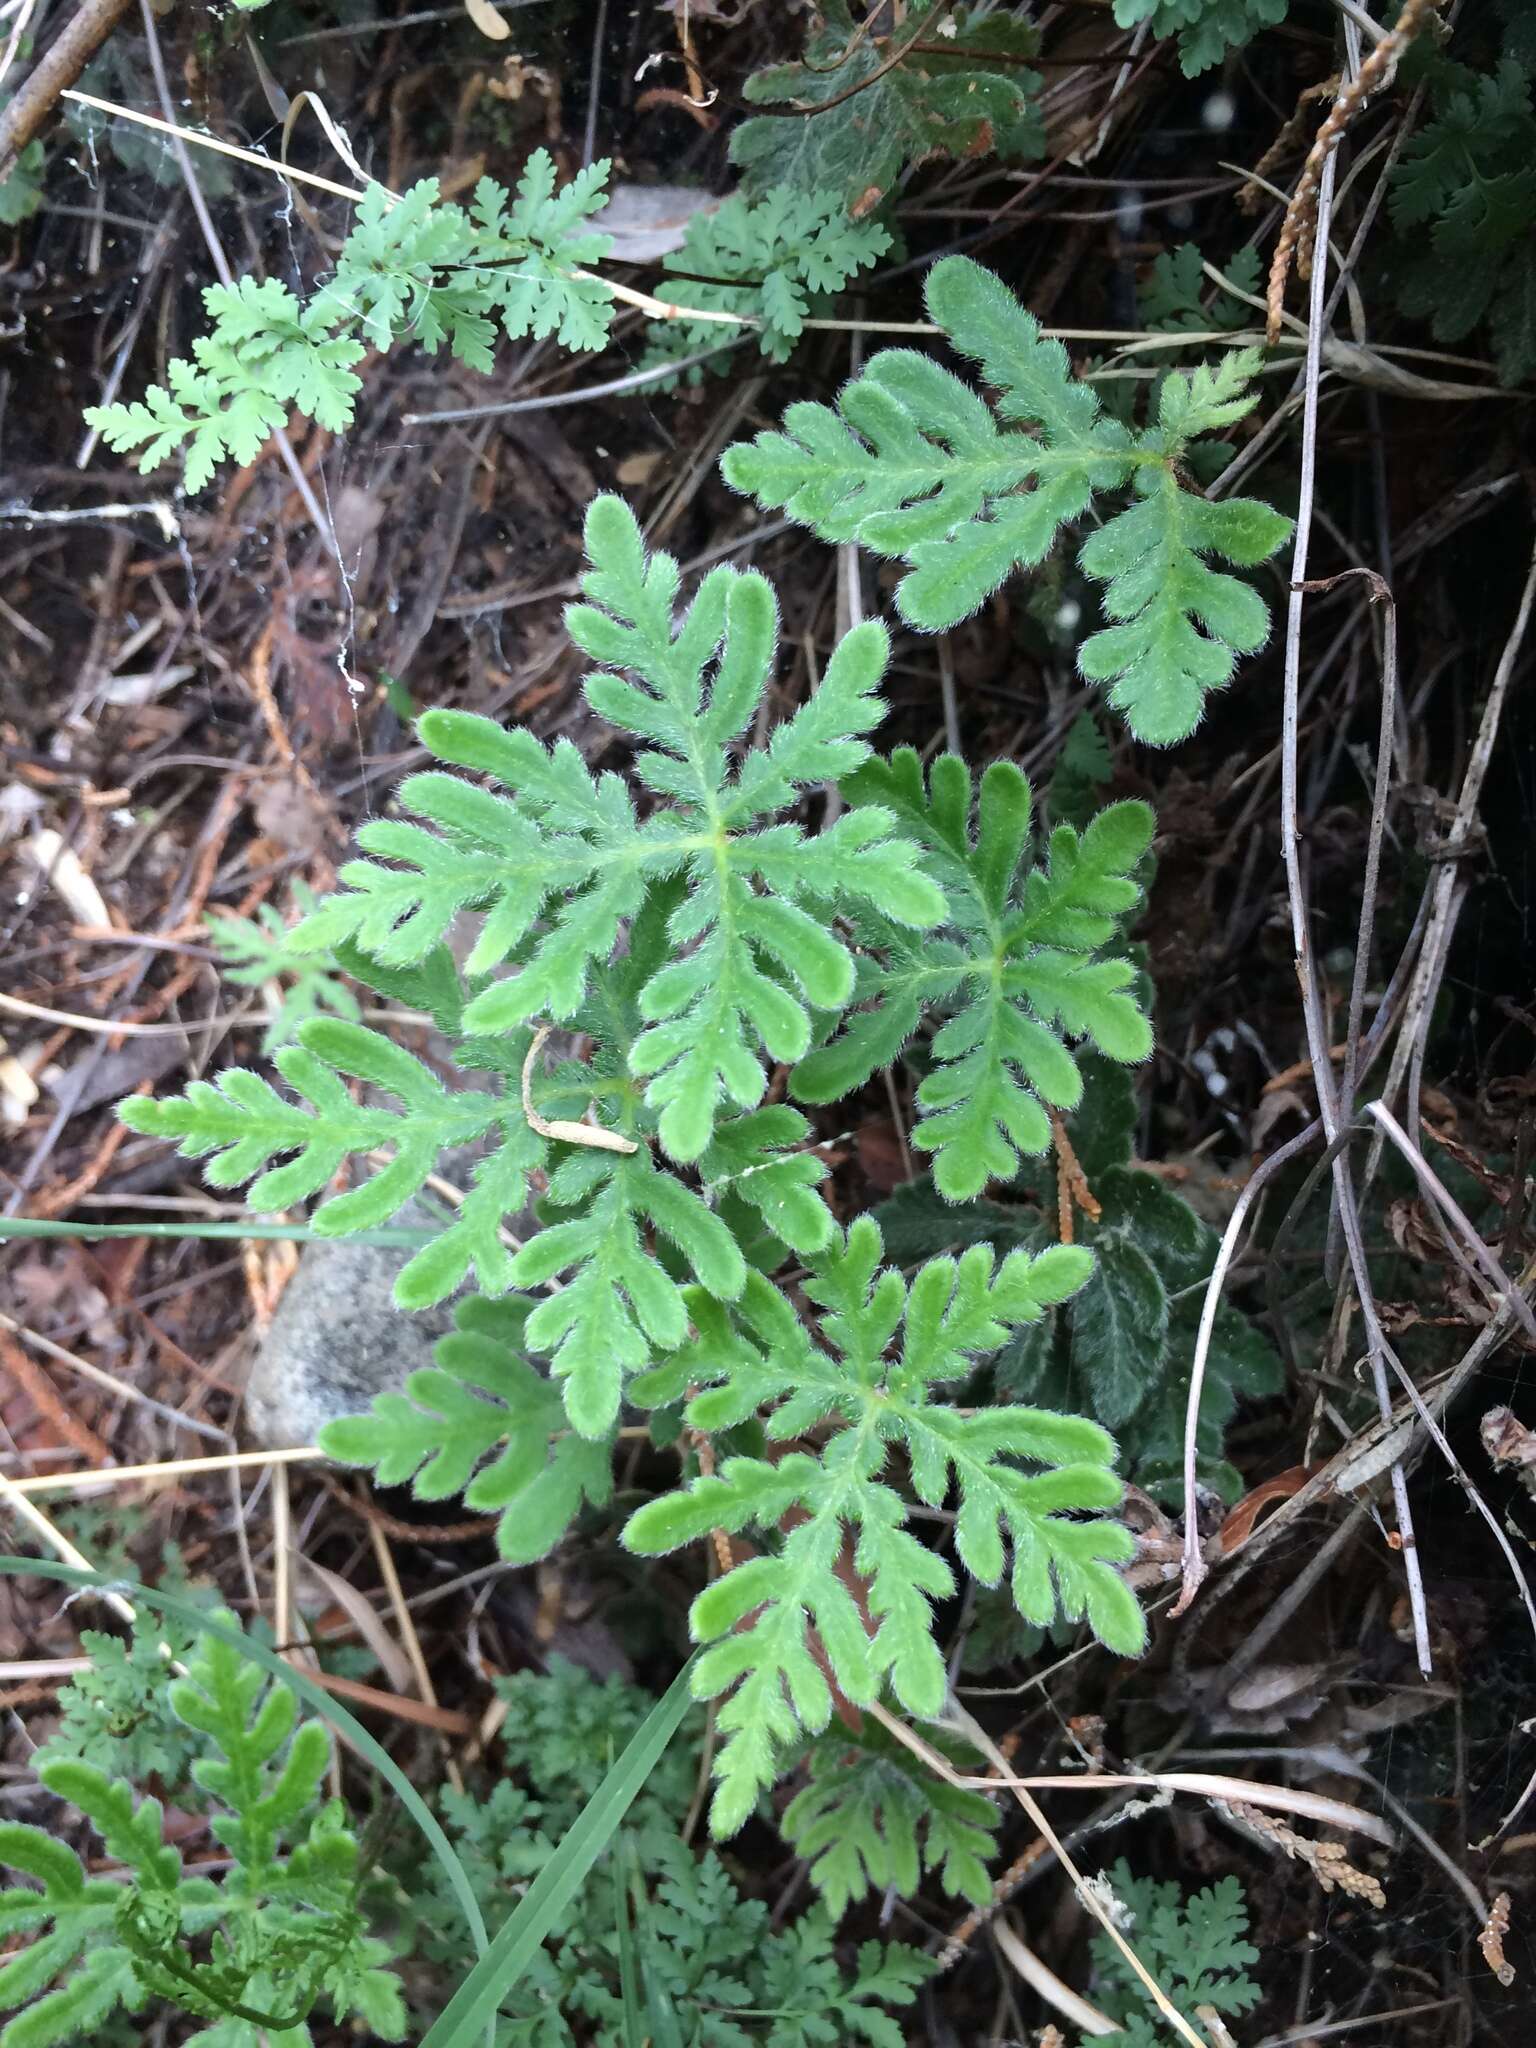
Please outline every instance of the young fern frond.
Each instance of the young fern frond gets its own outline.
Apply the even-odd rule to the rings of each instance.
[[[1249,567],[1271,556],[1289,532],[1290,522],[1257,500],[1207,500],[1184,487],[1180,466],[1196,437],[1240,419],[1257,401],[1246,388],[1259,363],[1253,350],[1163,382],[1157,423],[1136,434],[1103,411],[1090,385],[1074,381],[1064,348],[1041,337],[1037,324],[998,279],[967,258],[944,257],[929,271],[924,292],[931,318],[999,393],[995,412],[959,378],[916,351],[877,353],[831,407],[803,400],[787,408],[782,429],[728,449],[721,466],[728,483],[835,542],[853,541],[909,565],[895,600],[905,620],[922,630],[942,630],[970,616],[1013,570],[1041,563],[1064,525],[1080,517],[1104,494],[1132,486],[1136,502],[1107,520],[1080,549],[1081,569],[1106,586],[1103,602],[1110,624],[1083,643],[1079,661],[1085,677],[1103,684],[1139,739],[1169,745],[1195,729],[1208,692],[1229,682],[1238,656],[1261,647],[1270,629],[1266,606],[1248,584],[1210,566],[1207,556]]]
[[[280,993],[264,1033],[262,1050],[268,1054],[295,1039],[302,1022],[327,1013],[360,1023],[360,1007],[339,976],[337,962],[329,955],[295,956],[287,947],[287,928],[279,911],[269,904],[261,904],[252,919],[227,911],[207,914],[204,921],[224,979],[242,987],[277,988]],[[300,882],[293,892],[302,912],[314,907],[313,893]]]
[[[901,748],[887,761],[870,762],[843,785],[850,804],[879,803],[923,847],[929,869],[945,891],[948,913],[943,934],[913,943],[898,931],[866,921],[855,1012],[842,1033],[801,1061],[791,1080],[798,1099],[821,1103],[845,1096],[898,1056],[934,1009],[949,1013],[931,1045],[933,1068],[918,1090],[913,1145],[935,1154],[934,1181],[946,1199],[962,1201],[1017,1170],[1019,1155],[1047,1151],[1052,1135],[1046,1107],[1072,1110],[1081,1096],[1081,1077],[1065,1040],[1085,1037],[1112,1059],[1139,1062],[1151,1051],[1150,1028],[1132,990],[1135,972],[1129,959],[1099,957],[1141,895],[1132,873],[1152,838],[1153,816],[1145,805],[1127,801],[1100,811],[1081,836],[1066,823],[1051,833],[1044,865],[1027,866],[1032,794],[1023,773],[1009,763],[994,763],[982,778],[974,819],[971,778],[957,757],[941,756],[925,781],[917,753]]]
[[[186,488],[200,490],[223,458],[247,463],[294,408],[335,432],[350,424],[361,383],[354,367],[366,353],[413,337],[431,354],[447,344],[459,360],[489,371],[498,327],[510,338],[554,336],[567,348],[592,351],[605,345],[613,311],[609,287],[583,272],[607,253],[610,238],[590,228],[587,217],[604,203],[608,162],[597,162],[557,189],[553,158],[542,148],[531,155],[512,198],[494,179],[481,178],[468,209],[441,201],[436,178],[421,180],[397,200],[381,185],[368,186],[331,278],[302,301],[275,278],[211,286],[202,293],[212,328],[192,343],[192,358],[169,363],[164,386],[150,386],[140,402],[86,408],[86,418],[116,452],[135,452],[142,472],[182,450]]]
[[[1144,1643],[1141,1611],[1114,1566],[1130,1554],[1131,1538],[1116,1522],[1065,1518],[1116,1504],[1112,1440],[1092,1422],[1007,1406],[961,1415],[938,1391],[1083,1284],[1091,1260],[1072,1246],[995,1263],[988,1247],[929,1263],[911,1282],[882,1265],[879,1227],[867,1216],[813,1260],[804,1291],[821,1309],[822,1346],[771,1282],[751,1274],[734,1311],[697,1294],[689,1302],[697,1338],[637,1384],[634,1396],[647,1406],[686,1399],[689,1426],[711,1434],[765,1412],[768,1439],[782,1443],[835,1424],[821,1450],[788,1449],[777,1461],[736,1455],[680,1493],[649,1502],[630,1519],[623,1540],[641,1555],[663,1554],[710,1534],[755,1529],[771,1547],[734,1568],[695,1599],[690,1627],[706,1649],[694,1681],[701,1697],[729,1695],[718,1716],[723,1743],[711,1823],[721,1835],[740,1827],[797,1731],[825,1728],[833,1706],[827,1674],[853,1703],[870,1703],[888,1682],[906,1711],[932,1718],[942,1709],[948,1679],[933,1634],[931,1605],[954,1590],[951,1569],[908,1530],[908,1505],[885,1475],[895,1446],[904,1451],[917,1499],[936,1508],[956,1489],[956,1553],[972,1577],[996,1585],[1012,1560],[1012,1593],[1021,1613],[1035,1621],[1085,1617],[1108,1646],[1130,1655]],[[1048,1468],[1031,1475],[1016,1460]]]
[[[43,1786],[82,1811],[124,1875],[89,1879],[73,1851],[35,1827],[0,1826],[0,1861],[42,1881],[43,1889],[0,1892],[0,1928],[15,1934],[49,1924],[50,1930],[0,1965],[0,2011],[26,2007],[0,2031],[2,2048],[41,2048],[88,2036],[120,2008],[132,2013],[158,1997],[213,2025],[197,2037],[227,2048],[256,2048],[267,2037],[310,2048],[309,2015],[322,1999],[341,2021],[354,2014],[375,2037],[397,2041],[405,2031],[404,2003],[384,1943],[368,1936],[358,1904],[359,1849],[339,1802],[317,1803],[331,1742],[322,1722],[298,1723],[294,1695],[226,1643],[208,1635],[169,1694],[172,1711],[203,1743],[191,1775],[213,1802],[212,1831],[231,1861],[222,1882],[184,1875],[180,1852],[163,1839],[161,1806],[84,1760],[54,1758],[38,1769]]]

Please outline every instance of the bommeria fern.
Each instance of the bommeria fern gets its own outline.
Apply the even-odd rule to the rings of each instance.
[[[933,265],[924,287],[929,316],[999,394],[995,411],[956,375],[915,350],[882,350],[845,389],[834,407],[803,400],[787,408],[782,427],[726,450],[725,479],[769,509],[781,509],[828,541],[857,543],[907,565],[895,599],[904,619],[924,631],[944,630],[971,615],[1014,570],[1041,563],[1065,526],[1087,515],[1106,494],[1131,488],[1133,503],[1106,519],[1078,550],[1079,568],[1100,585],[1107,624],[1083,643],[1078,658],[1084,678],[1105,685],[1138,739],[1169,745],[1195,729],[1208,694],[1230,682],[1238,656],[1258,649],[1269,635],[1269,612],[1256,590],[1208,560],[1249,568],[1274,554],[1291,523],[1257,499],[1208,500],[1185,486],[1182,469],[1197,438],[1242,419],[1257,401],[1247,387],[1260,364],[1256,350],[1234,351],[1217,366],[1164,378],[1155,422],[1137,433],[1104,411],[1091,386],[1073,379],[1067,357],[998,279],[968,258],[954,256]]]
[[[944,1662],[933,1635],[932,1604],[955,1590],[952,1570],[909,1530],[910,1509],[887,1471],[899,1447],[918,1501],[935,1508],[956,1492],[955,1551],[970,1576],[989,1586],[1010,1572],[1014,1600],[1026,1619],[1088,1618],[1100,1639],[1126,1655],[1141,1650],[1145,1632],[1139,1606],[1114,1567],[1132,1552],[1127,1530],[1094,1514],[1118,1502],[1111,1437],[1084,1419],[1007,1406],[964,1415],[938,1391],[1084,1283],[1092,1260],[1069,1245],[995,1262],[989,1247],[930,1262],[910,1281],[883,1265],[880,1229],[865,1216],[812,1260],[804,1292],[820,1310],[819,1341],[772,1282],[752,1273],[735,1308],[695,1295],[689,1303],[697,1338],[640,1382],[635,1397],[647,1405],[684,1399],[689,1425],[706,1436],[764,1414],[769,1443],[791,1443],[817,1431],[816,1449],[787,1449],[777,1460],[737,1454],[681,1492],[646,1503],[630,1520],[623,1540],[642,1555],[662,1554],[720,1531],[756,1530],[755,1554],[704,1590],[694,1603],[690,1627],[707,1648],[695,1675],[701,1697],[725,1696],[712,1825],[732,1833],[776,1774],[782,1747],[829,1722],[835,1686],[853,1705],[869,1704],[886,1684],[909,1713],[934,1719],[948,1691]]]
[[[457,358],[482,372],[491,369],[498,329],[510,338],[553,336],[572,350],[595,350],[607,343],[613,299],[606,283],[585,273],[608,252],[611,239],[590,227],[588,217],[604,204],[608,162],[602,159],[559,186],[550,153],[540,148],[529,158],[514,195],[489,176],[480,179],[468,209],[442,200],[437,178],[422,179],[398,199],[378,183],[368,186],[330,279],[303,299],[274,277],[209,286],[202,295],[212,325],[138,402],[87,408],[86,418],[116,452],[135,452],[142,472],[181,452],[187,489],[200,489],[223,459],[251,462],[268,436],[296,410],[334,432],[350,425],[361,380],[355,368],[366,354],[412,338],[433,355],[446,344]]]
[[[136,1801],[132,1785],[83,1760],[53,1757],[38,1768],[43,1787],[84,1814],[122,1875],[91,1876],[73,1849],[55,1835],[21,1823],[0,1823],[0,1861],[36,1882],[0,1893],[0,1928],[8,1936],[46,1930],[0,1963],[0,2010],[17,2013],[0,2031],[0,2048],[41,2048],[90,2036],[118,2010],[136,2014],[157,1998],[210,2025],[195,2037],[219,2048],[257,2048],[268,2036],[310,2048],[309,2014],[323,2002],[339,2021],[354,2016],[378,2039],[399,2040],[405,2031],[404,2001],[384,1943],[368,1935],[359,1905],[360,1851],[339,1803],[318,1796],[332,1753],[323,1722],[297,1722],[294,1694],[280,1682],[272,1682],[232,1644],[210,1634],[169,1689],[170,1709],[200,1743],[191,1776],[215,1808],[211,1831],[231,1864],[222,1881],[184,1874],[180,1852],[165,1840],[158,1800]]]
[[[891,248],[890,233],[876,221],[852,219],[836,192],[799,193],[779,185],[754,204],[739,193],[691,217],[682,247],[664,258],[664,269],[678,277],[678,288],[691,306],[738,315],[749,322],[761,353],[779,364],[788,359],[810,314]],[[708,322],[685,319],[651,322],[645,367],[653,367],[731,340],[731,331]],[[706,364],[694,364],[685,374],[688,382],[698,383],[706,369],[724,369],[728,358],[723,351]]]
[[[722,1433],[720,1466],[631,1516],[624,1540],[650,1555],[726,1530],[754,1551],[695,1603],[700,1694],[725,1698],[716,1828],[736,1828],[801,1735],[825,1726],[832,1690],[866,1703],[888,1688],[911,1713],[936,1716],[946,1693],[933,1607],[954,1589],[953,1573],[908,1522],[957,1495],[959,1563],[988,1585],[1009,1574],[1020,1613],[1037,1622],[1081,1618],[1118,1651],[1140,1648],[1142,1618],[1118,1571],[1131,1539],[1107,1514],[1118,1498],[1111,1439],[1094,1423],[1020,1407],[956,1411],[952,1385],[1086,1282],[1092,1259],[1071,1246],[934,1260],[909,1281],[886,1267],[875,1223],[835,1224],[804,1104],[851,1091],[934,1026],[917,1136],[956,1197],[1051,1143],[1046,1105],[1070,1108],[1080,1087],[1070,1040],[1136,1061],[1151,1043],[1129,965],[1113,947],[1153,825],[1144,805],[1113,805],[1080,833],[1062,823],[1033,862],[1029,786],[1007,763],[988,769],[977,797],[961,762],[873,757],[888,636],[873,622],[845,634],[805,703],[758,731],[776,660],[777,608],[762,576],[720,566],[680,610],[677,564],[647,550],[626,506],[607,497],[589,511],[583,600],[567,613],[572,640],[599,664],[583,685],[588,707],[636,746],[630,776],[592,772],[576,747],[455,711],[426,712],[418,732],[441,766],[412,778],[287,944],[431,1018],[453,1047],[454,1079],[353,1019],[312,1017],[274,1058],[287,1092],[240,1068],[167,1101],[123,1104],[131,1127],[177,1140],[220,1188],[248,1182],[254,1208],[285,1210],[323,1191],[351,1159],[357,1182],[314,1211],[322,1235],[376,1226],[422,1191],[445,1150],[480,1150],[454,1215],[399,1276],[402,1307],[437,1302],[473,1274],[484,1297],[463,1302],[433,1367],[324,1434],[329,1453],[434,1500],[456,1494],[498,1516],[502,1554],[521,1563],[548,1554],[577,1515],[609,1506],[613,1436],[624,1406],[655,1411],[658,1445]],[[802,1266],[810,1324],[768,1274]],[[842,807],[812,833],[803,812],[834,781]],[[462,969],[447,941],[462,913],[478,921]],[[506,1229],[537,1191],[539,1228],[519,1243]]]
[[[941,756],[925,781],[918,755],[902,748],[887,762],[872,762],[845,785],[851,800],[890,810],[923,848],[947,898],[943,933],[911,939],[893,927],[864,923],[857,1010],[841,1034],[799,1064],[792,1083],[801,1100],[826,1103],[848,1094],[901,1053],[926,1015],[949,1013],[928,1047],[932,1068],[918,1090],[913,1145],[935,1155],[935,1183],[947,1199],[961,1201],[1016,1170],[1020,1153],[1042,1154],[1052,1143],[1048,1109],[1073,1109],[1082,1095],[1078,1066],[1063,1039],[1085,1037],[1113,1058],[1136,1063],[1151,1052],[1151,1032],[1132,987],[1135,971],[1126,957],[1100,957],[1123,915],[1140,900],[1132,873],[1151,840],[1153,817],[1146,805],[1128,801],[1101,811],[1081,837],[1068,823],[1055,828],[1041,866],[1026,865],[1032,794],[1021,770],[995,762],[983,776],[974,816],[970,776],[958,758]]]
[[[1112,0],[1115,21],[1124,28],[1147,22],[1158,39],[1177,37],[1181,67],[1186,77],[1193,77],[1223,61],[1229,51],[1245,45],[1264,28],[1285,20],[1290,0]]]

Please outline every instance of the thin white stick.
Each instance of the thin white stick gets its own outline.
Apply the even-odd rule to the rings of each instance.
[[[315,1446],[231,1453],[189,1459],[84,1469],[78,1472],[39,1475],[8,1482],[15,1492],[23,1495],[98,1491],[140,1480],[162,1480],[174,1483],[197,1474],[324,1459],[325,1454]]]
[[[1197,1444],[1200,1407],[1212,1335],[1226,1277],[1253,1202],[1268,1180],[1313,1140],[1322,1126],[1315,1120],[1256,1167],[1239,1196],[1225,1230],[1207,1284],[1191,1366],[1185,1421],[1183,1477],[1185,1525],[1182,1584],[1179,1598],[1170,1612],[1171,1620],[1186,1612],[1207,1572],[1200,1539],[1196,1497]]]
[[[1084,2033],[1097,2037],[1121,2034],[1123,2030],[1113,2021],[1064,1983],[1021,1939],[1003,1915],[999,1915],[990,1924],[991,1934],[1002,1954],[1033,1991]]]

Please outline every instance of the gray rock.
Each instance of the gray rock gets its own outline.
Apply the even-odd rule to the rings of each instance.
[[[391,1294],[396,1277],[411,1255],[410,1250],[337,1240],[308,1243],[259,1349],[246,1389],[244,1411],[250,1431],[266,1447],[313,1444],[325,1422],[367,1410],[377,1392],[401,1390],[410,1372],[432,1363],[433,1344],[453,1327],[452,1301],[426,1312],[408,1313],[396,1308]],[[441,1221],[423,1207],[411,1203],[396,1220],[403,1226],[432,1225]]]

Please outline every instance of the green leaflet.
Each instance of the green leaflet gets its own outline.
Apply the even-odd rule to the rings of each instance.
[[[412,1373],[403,1392],[377,1394],[368,1413],[327,1424],[321,1449],[342,1464],[371,1467],[380,1485],[406,1484],[423,1501],[462,1496],[467,1509],[498,1513],[498,1549],[512,1563],[531,1563],[554,1550],[585,1501],[603,1507],[612,1495],[611,1437],[592,1442],[570,1430],[559,1391],[521,1355],[530,1303],[469,1297],[456,1306],[456,1330],[437,1343],[434,1367]]]
[[[553,159],[541,148],[530,156],[513,195],[491,178],[481,178],[468,209],[440,200],[437,179],[421,180],[396,202],[380,185],[369,185],[330,279],[303,302],[277,280],[247,277],[203,291],[211,329],[193,340],[191,358],[170,361],[164,386],[149,386],[140,402],[87,408],[86,417],[114,451],[133,451],[143,472],[181,451],[187,489],[202,489],[224,458],[248,463],[294,408],[336,432],[350,424],[361,383],[355,369],[370,347],[384,350],[409,337],[433,354],[445,345],[473,368],[490,370],[498,328],[510,338],[553,335],[567,348],[592,351],[605,345],[612,313],[612,295],[602,280],[579,274],[606,254],[610,239],[591,229],[586,218],[604,204],[608,162],[597,162],[557,189]]]
[[[1219,64],[1229,51],[1247,43],[1265,27],[1276,25],[1287,17],[1288,0],[1113,0],[1114,20],[1124,28],[1149,20],[1154,35],[1161,39],[1178,36],[1181,67],[1186,77],[1193,77]]]
[[[1103,684],[1139,739],[1169,745],[1195,729],[1207,694],[1230,680],[1238,655],[1254,651],[1268,634],[1268,611],[1251,587],[1209,565],[1208,556],[1249,567],[1275,553],[1290,523],[1257,500],[1207,501],[1184,487],[1179,470],[1195,438],[1241,418],[1257,401],[1245,391],[1259,361],[1252,350],[1163,381],[1156,424],[1135,435],[1103,411],[1091,387],[1074,381],[1061,344],[1042,340],[1036,322],[993,275],[964,257],[946,257],[930,269],[924,290],[930,315],[999,395],[995,412],[959,378],[913,350],[882,350],[840,394],[836,408],[804,401],[787,408],[782,428],[727,450],[721,467],[728,483],[835,542],[854,541],[909,565],[896,594],[901,615],[921,630],[940,630],[968,617],[1016,569],[1041,563],[1063,525],[1082,516],[1099,495],[1133,485],[1136,502],[1101,526],[1079,552],[1082,570],[1107,585],[1103,602],[1110,625],[1084,642],[1080,658],[1084,676]]]
[[[328,955],[296,956],[286,948],[287,928],[280,913],[271,904],[261,904],[255,918],[243,918],[231,912],[209,913],[204,920],[224,978],[240,986],[262,988],[276,984],[281,993],[263,1036],[263,1050],[267,1055],[296,1038],[301,1024],[326,1012],[354,1022],[362,1021],[359,1005],[340,979],[336,960]],[[314,907],[314,896],[304,883],[296,883],[293,895],[302,915]]]
[[[0,181],[0,226],[16,226],[33,215],[42,206],[46,165],[45,149],[42,142],[35,140],[26,145],[11,168]]]
[[[820,25],[807,36],[803,58],[752,73],[743,91],[748,102],[776,110],[741,122],[731,137],[731,156],[755,198],[781,186],[798,193],[829,191],[862,216],[888,194],[905,165],[938,156],[1036,157],[1044,152],[1044,127],[1033,99],[1041,79],[1019,61],[1036,54],[1038,33],[1011,13],[917,2],[893,24],[855,24],[845,0],[825,0]]]
[[[1129,1915],[1136,1952],[1185,2018],[1194,2022],[1203,2007],[1235,2020],[1257,2005],[1261,1989],[1246,1971],[1261,1959],[1257,1948],[1248,1940],[1249,1914],[1241,1883],[1232,1875],[1185,1899],[1176,1885],[1134,1876],[1123,1858],[1105,1874]],[[1104,1935],[1095,1935],[1090,1942],[1095,1974],[1094,2000],[1117,2022],[1127,2048],[1162,2048],[1170,2036],[1166,2019],[1149,1998],[1142,1981],[1131,1972],[1120,1949]]]
[[[1454,62],[1435,60],[1428,81],[1435,116],[1406,146],[1391,181],[1390,211],[1401,240],[1391,259],[1391,273],[1402,310],[1430,322],[1436,339],[1458,342],[1486,320],[1503,382],[1512,386],[1536,370],[1536,114],[1532,107],[1530,71],[1508,56],[1492,75],[1482,76]]]
[[[780,1825],[786,1840],[809,1862],[811,1879],[836,1917],[870,1890],[914,1897],[921,1887],[923,1869],[936,1873],[947,1891],[982,1906],[993,1897],[988,1867],[1000,1818],[986,1794],[949,1785],[872,1720],[856,1735],[837,1725],[815,1739],[808,1755],[808,1782],[785,1809]],[[966,1769],[980,1766],[958,1742],[929,1729],[924,1738]]]
[[[891,246],[888,231],[873,221],[851,219],[839,194],[777,186],[754,203],[739,193],[690,218],[682,248],[663,258],[663,270],[679,275],[679,293],[691,307],[736,313],[754,322],[760,353],[778,364],[788,360],[811,312],[818,311],[860,271],[874,264]],[[707,369],[724,369],[733,331],[706,321],[654,321],[647,327],[648,347],[642,367],[649,368],[721,343],[721,354],[684,372],[687,383],[698,384]]]
[[[1189,1368],[1217,1235],[1168,1184],[1130,1163],[1137,1108],[1126,1074],[1100,1059],[1084,1060],[1085,1092],[1072,1128],[1075,1149],[1102,1217],[1077,1216],[1077,1239],[1093,1255],[1093,1271],[1070,1303],[1017,1335],[998,1355],[993,1370],[999,1396],[1091,1412],[1117,1436],[1127,1478],[1155,1496],[1175,1502],[1182,1494],[1182,1451]],[[905,1263],[962,1245],[1038,1251],[1056,1242],[1055,1170],[1048,1164],[1023,1168],[1004,1201],[974,1201],[952,1208],[924,1181],[900,1189],[878,1212],[891,1256]],[[1278,1359],[1252,1322],[1228,1302],[1218,1312],[1207,1362],[1197,1441],[1199,1476],[1230,1500],[1242,1489],[1239,1475],[1223,1458],[1223,1437],[1240,1397],[1273,1394],[1282,1384]]]
[[[904,1448],[917,1498],[936,1507],[957,1490],[956,1552],[969,1574],[991,1585],[1004,1575],[1011,1545],[1013,1598],[1027,1618],[1085,1617],[1109,1647],[1131,1654],[1144,1642],[1142,1615],[1114,1566],[1130,1554],[1129,1534],[1107,1519],[1066,1520],[1063,1513],[1110,1509],[1119,1497],[1110,1438],[1090,1422],[1017,1407],[960,1415],[935,1391],[1083,1285],[1089,1257],[1064,1246],[995,1263],[985,1248],[929,1263],[910,1283],[880,1264],[883,1242],[873,1219],[864,1218],[812,1262],[805,1293],[822,1309],[822,1348],[771,1283],[750,1275],[735,1312],[696,1296],[689,1306],[699,1337],[636,1386],[636,1399],[659,1406],[696,1387],[685,1412],[692,1427],[712,1433],[767,1409],[770,1440],[798,1439],[814,1424],[838,1424],[819,1454],[791,1450],[774,1462],[737,1455],[681,1493],[649,1502],[630,1521],[623,1540],[641,1554],[660,1554],[721,1530],[756,1529],[775,1544],[710,1585],[694,1602],[691,1627],[706,1648],[694,1678],[700,1696],[728,1695],[717,1719],[723,1739],[711,1825],[722,1835],[739,1828],[796,1732],[825,1728],[833,1703],[826,1675],[809,1639],[813,1627],[837,1685],[854,1703],[869,1703],[887,1682],[908,1712],[931,1719],[942,1707],[947,1680],[932,1634],[931,1603],[953,1590],[950,1568],[908,1531],[905,1502],[883,1476],[893,1444]],[[865,1590],[862,1606],[838,1571],[846,1537]]]
[[[1150,842],[1154,820],[1144,804],[1125,802],[1100,811],[1081,835],[1065,822],[1052,831],[1044,864],[1027,865],[1032,799],[1026,778],[1009,763],[992,764],[974,801],[969,773],[952,755],[935,760],[926,783],[916,752],[900,748],[888,762],[871,762],[844,785],[851,804],[879,803],[923,846],[949,910],[943,934],[914,943],[891,927],[866,922],[857,1009],[841,1034],[800,1062],[791,1079],[794,1092],[805,1101],[832,1101],[849,1093],[909,1044],[922,1018],[937,1009],[948,1018],[931,1043],[932,1069],[918,1090],[914,1146],[935,1153],[935,1184],[949,1200],[964,1200],[1016,1170],[1020,1153],[1043,1153],[1052,1142],[1046,1107],[1075,1109],[1082,1090],[1077,1064],[1064,1041],[1085,1036],[1109,1057],[1137,1062],[1151,1051],[1150,1030],[1132,991],[1135,971],[1128,959],[1099,957],[1141,894],[1131,875]]]

